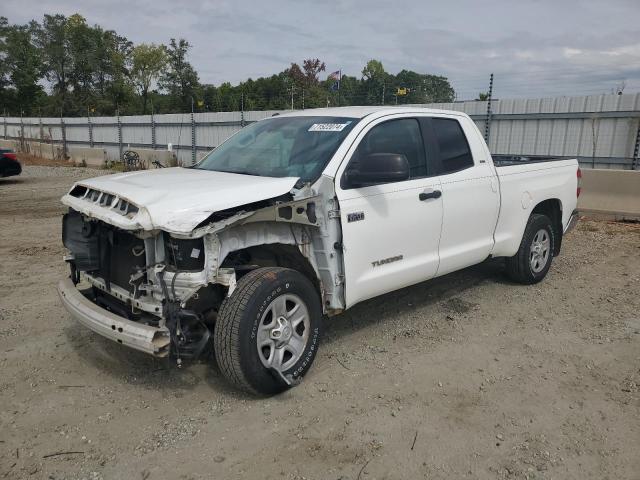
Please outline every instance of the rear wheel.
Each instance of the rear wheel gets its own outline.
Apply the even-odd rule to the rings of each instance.
[[[222,372],[235,386],[252,393],[273,394],[286,390],[299,381],[309,369],[315,357],[320,339],[322,310],[317,290],[305,276],[295,270],[277,267],[255,269],[240,279],[233,294],[222,303],[214,330],[214,347],[216,359]]]
[[[506,262],[507,272],[510,278],[518,283],[529,284],[533,284],[542,280],[546,275],[551,265],[556,240],[554,235],[554,231],[551,220],[546,215],[538,214],[532,214],[529,219],[518,251],[513,257],[508,258]]]

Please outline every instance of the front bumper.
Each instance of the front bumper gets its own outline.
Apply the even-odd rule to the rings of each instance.
[[[165,327],[156,327],[138,323],[114,314],[93,303],[80,292],[69,278],[58,282],[58,292],[64,306],[74,319],[95,332],[111,340],[137,350],[159,357],[165,357],[169,354],[170,337],[169,330]]]
[[[579,219],[578,210],[574,210],[571,215],[569,220],[564,230],[563,234],[565,234],[565,235],[571,231],[576,225]]]

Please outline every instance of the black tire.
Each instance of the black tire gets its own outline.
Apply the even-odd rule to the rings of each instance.
[[[226,378],[235,386],[250,393],[272,395],[291,388],[279,374],[265,367],[260,359],[257,346],[257,331],[266,309],[274,299],[286,293],[296,295],[304,302],[309,314],[310,330],[307,342],[302,354],[297,362],[282,373],[297,383],[309,370],[317,352],[321,333],[322,313],[321,304],[318,292],[309,279],[295,270],[277,267],[267,267],[253,270],[240,279],[232,295],[224,300],[219,311],[214,330],[214,351],[219,368]]]
[[[509,277],[514,281],[523,284],[534,284],[540,282],[546,275],[551,265],[556,242],[554,231],[550,218],[542,214],[532,214],[529,219],[524,232],[518,252],[512,257],[506,259],[506,270]],[[537,271],[532,267],[531,253],[532,245],[537,234],[540,230],[546,230],[549,240],[549,248],[546,262],[541,270]]]

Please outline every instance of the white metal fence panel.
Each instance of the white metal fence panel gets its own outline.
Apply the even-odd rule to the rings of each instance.
[[[489,147],[493,154],[509,155],[578,157],[583,165],[616,168],[640,168],[639,156],[640,94],[622,94],[548,98],[492,100]],[[272,116],[281,111],[247,111],[243,112],[218,112],[112,117],[52,118],[31,118],[5,117],[0,126],[0,138],[30,141],[59,142],[66,140],[67,146],[93,146],[105,149],[110,160],[119,160],[122,151],[131,148],[145,148],[166,150],[170,143],[180,162],[191,164],[247,124]],[[425,107],[461,111],[470,115],[483,133],[487,119],[488,101],[467,101],[458,103],[429,104]]]

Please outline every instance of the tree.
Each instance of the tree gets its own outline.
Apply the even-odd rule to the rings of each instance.
[[[67,97],[69,85],[69,80],[71,59],[66,25],[67,25],[67,20],[65,16],[58,14],[56,15],[45,15],[42,23],[42,27],[38,32],[36,38],[36,46],[40,49],[42,56],[45,77],[52,85],[53,93],[58,99],[59,113],[63,114],[68,114],[68,106]]]
[[[290,68],[285,71],[291,82],[299,86],[303,85],[305,81],[305,75],[302,70],[300,66],[296,63],[291,63]]]
[[[149,89],[154,81],[158,80],[161,73],[167,62],[166,53],[164,47],[153,44],[139,44],[133,48],[132,55],[132,65],[131,74],[132,80],[139,94],[142,98],[143,110],[143,115],[146,114]]]
[[[382,79],[386,72],[385,71],[382,63],[377,60],[373,59],[368,61],[366,65],[362,71],[362,75],[365,80],[369,80]]]
[[[340,101],[341,105],[358,105],[362,104],[362,99],[366,97],[366,94],[363,95],[364,90],[363,81],[353,76],[342,74],[340,82]],[[320,106],[328,106],[337,105],[337,91],[330,91],[335,81],[331,80],[327,80],[325,83],[325,92],[329,92],[324,99],[325,103]]]
[[[26,25],[11,25],[6,18],[0,16],[0,108],[18,114],[22,110],[29,114],[37,107],[44,115],[85,115],[88,109],[112,116],[118,109],[123,114],[147,113],[149,101],[153,101],[155,112],[188,112],[193,101],[198,110],[232,111],[244,106],[245,110],[289,109],[292,103],[294,108],[312,108],[330,105],[375,105],[394,102],[398,86],[407,94],[397,97],[399,103],[449,102],[454,99],[454,91],[447,78],[404,70],[395,75],[387,73],[379,60],[372,59],[363,67],[361,76],[342,75],[339,91],[334,90],[335,80],[319,79],[326,66],[319,58],[307,58],[276,74],[247,80],[235,85],[225,82],[218,86],[210,85],[201,86],[196,71],[187,59],[190,45],[185,39],[171,39],[169,46],[137,45],[114,31],[90,24],[79,13],[67,17],[60,15],[45,15],[40,23],[33,21]]]
[[[487,92],[480,92],[478,95],[477,101],[487,101],[489,96],[489,93]]]
[[[9,74],[10,76],[10,69],[7,62],[6,41],[6,37],[9,31],[8,19],[6,17],[0,16],[0,104],[6,106],[10,101],[10,94],[8,90],[10,83]]]
[[[425,102],[428,103],[434,102],[435,103],[444,103],[453,102],[455,98],[455,91],[446,77],[434,75],[424,75],[425,97]]]
[[[102,52],[98,59],[98,65],[97,70],[100,74],[105,76],[104,83],[104,91],[103,95],[110,113],[114,113],[124,106],[129,113],[137,112],[132,101],[135,92],[131,77],[133,43],[124,37],[117,34],[113,31],[104,31],[98,29],[99,37],[103,46]]]
[[[93,86],[95,67],[95,49],[97,45],[95,34],[87,24],[85,18],[78,14],[73,14],[67,20],[65,26],[67,44],[67,48],[69,53],[69,84],[73,93],[73,98],[75,101],[74,110],[84,110],[78,106],[87,105],[92,102]]]
[[[307,87],[317,86],[319,82],[319,76],[320,72],[324,72],[326,69],[326,64],[317,58],[315,59],[305,59],[303,62],[303,66],[304,80]]]
[[[10,27],[6,32],[4,43],[5,56],[4,61],[9,73],[9,80],[15,91],[14,103],[19,110],[27,115],[33,114],[33,107],[43,92],[42,88],[38,83],[42,73],[42,65],[38,50],[33,43],[33,36],[39,27],[35,21],[30,24]]]
[[[326,70],[326,64],[316,57],[303,60],[302,67],[296,63],[291,63],[290,69],[284,70],[289,83],[286,87],[290,99],[291,97],[291,88],[294,88],[295,96],[298,100],[299,107],[311,108],[320,106],[324,106],[325,90],[320,84],[319,74]]]
[[[172,38],[169,46],[165,48],[168,69],[163,74],[160,79],[160,86],[167,91],[171,98],[173,107],[183,111],[191,109],[191,102],[199,85],[198,75],[186,58],[190,45],[186,40],[182,39],[176,40]]]
[[[390,76],[385,71],[382,63],[378,60],[372,59],[366,65],[362,71],[363,81],[362,103],[369,105],[375,105],[380,104],[382,97],[383,90],[387,93],[389,93]]]

